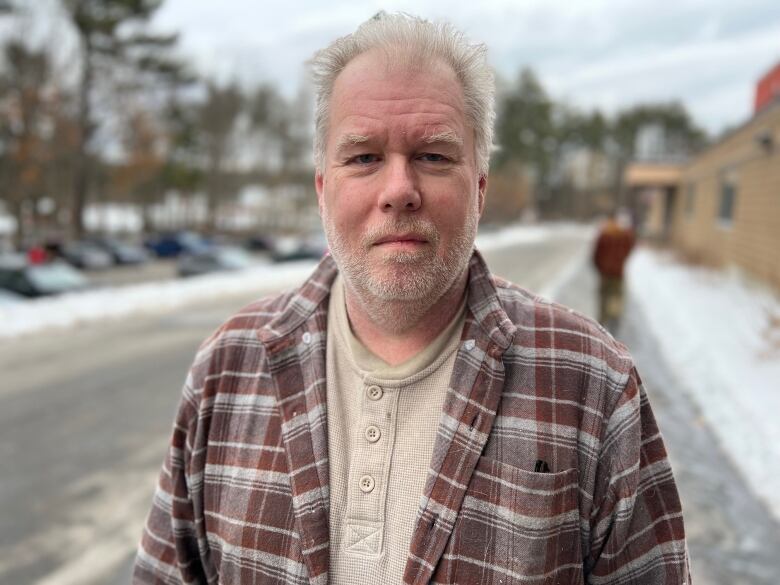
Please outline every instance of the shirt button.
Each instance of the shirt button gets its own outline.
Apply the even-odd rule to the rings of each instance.
[[[365,430],[364,434],[366,439],[371,443],[375,443],[380,439],[381,433],[380,429],[374,425],[369,425]]]
[[[310,344],[311,340],[311,333],[307,331],[307,332],[304,333],[302,337],[302,340],[304,344]]]
[[[467,341],[466,339],[464,346],[467,351],[472,351],[475,347],[475,340],[473,339],[468,339]]]
[[[359,483],[361,491],[364,493],[369,493],[374,490],[375,485],[375,481],[373,477],[369,475],[365,475],[360,478]]]
[[[373,385],[367,388],[367,394],[369,398],[374,401],[377,401],[381,399],[383,395],[383,390],[379,386]]]

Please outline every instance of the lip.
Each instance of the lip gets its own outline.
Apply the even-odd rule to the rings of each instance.
[[[422,244],[427,243],[428,240],[424,237],[413,233],[407,233],[405,234],[394,234],[383,237],[374,242],[374,245],[395,244]]]

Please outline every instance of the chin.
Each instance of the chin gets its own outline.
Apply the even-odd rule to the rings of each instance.
[[[435,269],[430,266],[420,266],[420,263],[405,258],[403,262],[399,262],[382,270],[374,270],[367,274],[362,284],[362,288],[378,299],[386,301],[421,301],[428,302],[440,298],[452,284],[452,275]]]

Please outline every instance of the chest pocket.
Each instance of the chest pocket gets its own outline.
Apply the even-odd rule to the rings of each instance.
[[[538,585],[548,584],[565,585],[583,583],[582,558],[580,546],[577,469],[571,469],[556,473],[537,473],[523,470],[482,456],[478,463],[469,485],[445,557],[451,573],[446,581],[453,583],[529,584]]]

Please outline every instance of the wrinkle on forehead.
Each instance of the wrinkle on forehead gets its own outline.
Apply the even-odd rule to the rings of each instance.
[[[392,128],[395,135],[409,141],[426,144],[441,143],[462,147],[469,139],[468,132],[470,128],[466,115],[462,89],[455,73],[449,65],[439,59],[429,59],[410,68],[404,63],[388,61],[388,56],[380,51],[373,50],[357,56],[344,68],[335,81],[328,124],[328,135],[335,131],[330,146],[334,152],[371,141],[388,139],[387,132]]]

